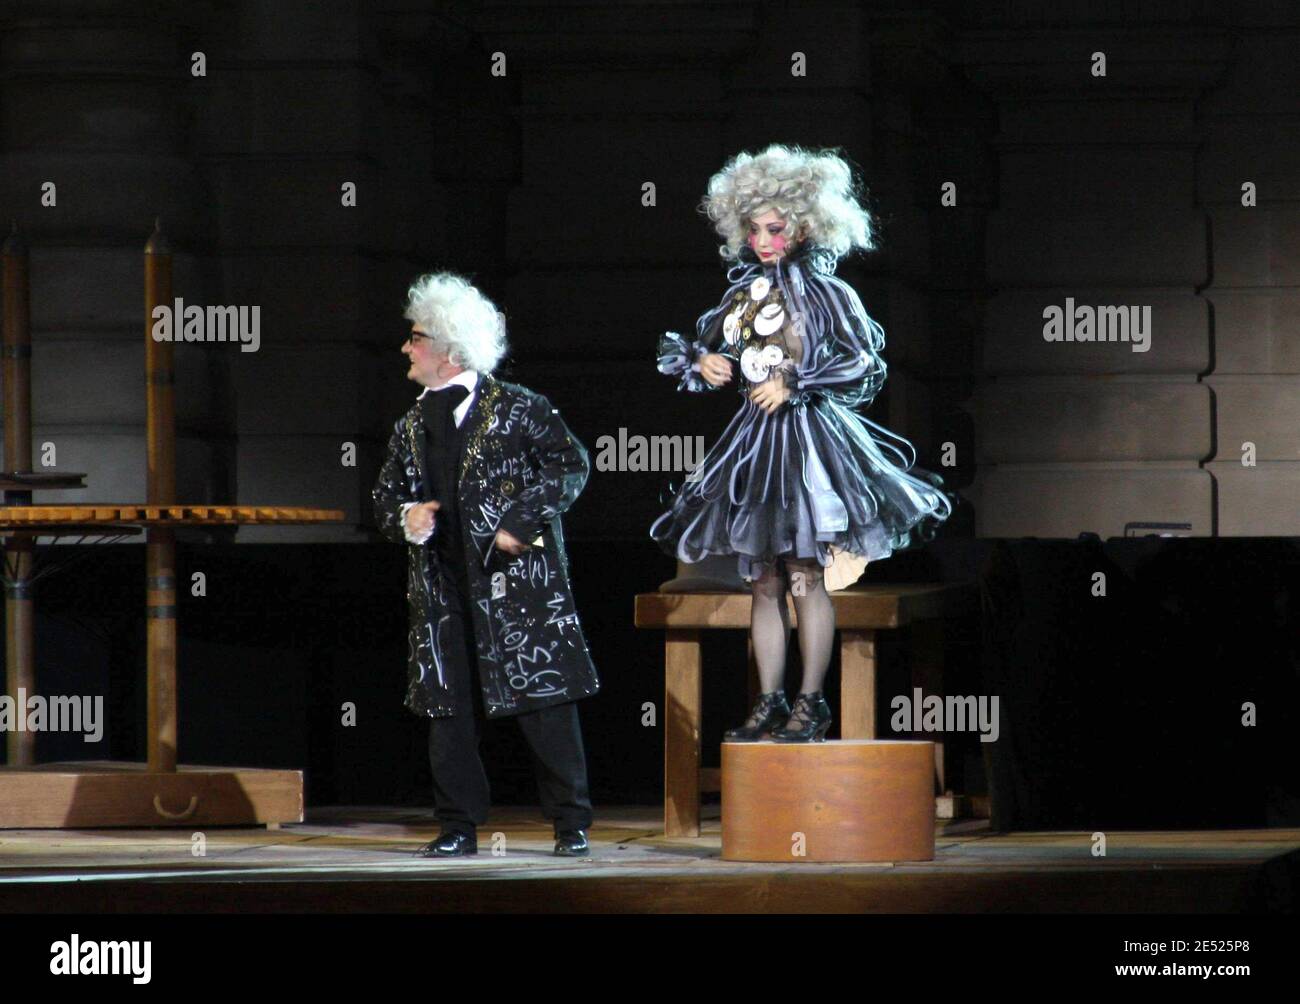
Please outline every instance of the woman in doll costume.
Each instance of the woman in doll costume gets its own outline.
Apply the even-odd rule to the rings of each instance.
[[[727,741],[821,741],[832,720],[822,689],[834,641],[834,609],[827,591],[855,582],[869,561],[885,558],[952,514],[952,502],[944,492],[908,472],[916,461],[912,444],[854,411],[869,404],[885,382],[884,329],[867,315],[855,290],[833,275],[838,261],[856,249],[874,249],[870,214],[858,203],[849,166],[838,155],[773,145],[758,155],[740,154],[713,177],[701,206],[725,241],[719,252],[730,263],[729,288],[719,304],[698,318],[694,342],[668,331],[660,339],[658,369],[680,379],[679,389],[710,392],[727,384],[739,368],[741,408],[649,532],[665,551],[689,564],[714,554],[734,554],[752,592],[751,637],[762,691],[744,725],[726,732]],[[792,708],[783,690],[790,627],[785,593],[788,588],[796,608],[804,679]]]

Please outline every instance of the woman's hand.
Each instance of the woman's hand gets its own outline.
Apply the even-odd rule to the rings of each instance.
[[[432,529],[434,522],[434,514],[441,504],[437,501],[430,501],[413,505],[406,511],[405,520],[406,529],[411,535],[416,535]]]
[[[769,415],[773,413],[790,398],[791,393],[782,379],[770,379],[753,388],[750,394],[750,400]]]
[[[706,353],[700,357],[699,363],[701,376],[706,382],[715,387],[719,387],[725,384],[732,378],[733,370],[731,361],[725,356],[715,353]]]

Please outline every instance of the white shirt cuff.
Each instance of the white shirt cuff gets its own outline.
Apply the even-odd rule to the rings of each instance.
[[[401,505],[400,517],[404,535],[407,541],[414,544],[423,544],[432,536],[433,530],[432,526],[428,529],[417,534],[414,534],[407,528],[406,519],[407,510],[417,503],[405,503]]]

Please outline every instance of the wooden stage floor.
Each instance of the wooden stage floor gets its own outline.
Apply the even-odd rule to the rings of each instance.
[[[551,830],[534,809],[498,809],[480,832],[478,857],[444,860],[416,858],[413,852],[438,831],[430,810],[383,807],[334,807],[309,810],[307,822],[278,828],[212,828],[205,832],[205,856],[195,857],[189,830],[0,830],[0,913],[272,913],[406,912],[763,913],[814,912],[907,913],[1294,913],[1300,880],[1300,829],[1169,832],[1107,832],[1107,856],[1093,857],[1090,832],[992,834],[981,820],[936,825],[936,860],[919,864],[752,864],[721,861],[717,806],[707,807],[701,837],[664,839],[657,807],[598,808],[590,859],[559,859],[551,856]],[[491,854],[493,832],[505,836],[504,855]]]

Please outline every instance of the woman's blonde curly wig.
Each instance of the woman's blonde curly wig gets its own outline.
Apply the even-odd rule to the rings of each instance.
[[[771,209],[785,219],[784,237],[793,242],[803,228],[803,237],[811,244],[828,250],[838,260],[856,249],[873,250],[876,246],[871,214],[859,204],[851,169],[835,150],[812,151],[775,144],[755,155],[741,152],[709,180],[708,191],[699,208],[711,219],[724,242],[718,253],[727,260],[737,260],[747,241],[751,220]]]

